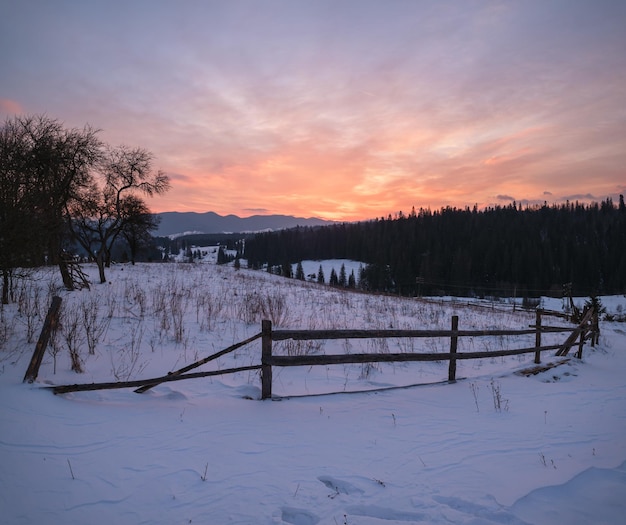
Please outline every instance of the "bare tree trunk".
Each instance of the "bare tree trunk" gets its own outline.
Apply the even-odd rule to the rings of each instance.
[[[135,265],[136,260],[137,248],[137,243],[133,241],[129,241],[127,238],[128,246],[129,244],[130,255],[131,265]]]
[[[62,257],[60,257],[58,263],[64,286],[69,292],[75,290],[75,284],[68,267],[67,261]]]
[[[96,261],[98,267],[100,282],[101,284],[106,283],[105,270],[105,259],[104,254],[102,250],[101,250],[97,252]]]
[[[9,304],[9,288],[10,284],[9,279],[9,274],[10,270],[6,269],[3,269],[2,272],[3,276],[2,297],[2,304]]]
[[[48,251],[50,264],[58,264],[64,287],[69,291],[72,291],[76,289],[74,280],[72,277],[62,246],[62,242],[60,234],[52,230],[49,234]]]

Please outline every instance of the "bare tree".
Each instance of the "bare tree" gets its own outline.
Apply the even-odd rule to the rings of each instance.
[[[9,299],[14,269],[25,263],[26,257],[21,247],[30,245],[35,239],[28,239],[29,235],[33,235],[38,229],[31,227],[22,230],[22,226],[30,226],[29,221],[34,217],[26,211],[30,208],[28,201],[32,184],[22,173],[25,162],[25,157],[22,146],[24,131],[15,121],[7,121],[0,130],[0,271],[2,275],[2,304],[9,304]]]
[[[102,177],[95,181],[84,191],[81,199],[74,201],[67,211],[69,225],[75,238],[88,253],[95,259],[99,269],[100,283],[106,282],[105,270],[110,264],[112,246],[119,235],[142,223],[147,229],[151,224],[141,220],[140,216],[149,214],[148,208],[138,194],[150,196],[166,192],[170,187],[169,178],[161,171],[153,171],[152,166],[153,155],[144,149],[121,146],[117,148],[108,148],[100,167]]]
[[[102,144],[97,137],[97,131],[88,126],[81,129],[67,129],[57,120],[41,116],[19,116],[6,120],[0,131],[0,226],[0,250],[2,254],[3,294],[12,269],[19,265],[38,265],[43,263],[43,251],[47,252],[48,262],[59,265],[64,284],[69,289],[74,289],[74,282],[67,266],[67,260],[63,255],[66,236],[64,214],[69,204],[78,197],[93,180],[92,170],[101,157]],[[24,254],[24,247],[28,247],[32,253]]]
[[[161,219],[156,215],[151,213],[143,200],[134,195],[129,195],[124,198],[122,204],[122,208],[124,216],[124,224],[122,228],[121,233],[129,246],[131,262],[134,266],[139,250],[149,245],[152,238],[151,232],[157,229]]]
[[[14,270],[19,267],[41,265],[45,261],[58,265],[66,288],[75,289],[78,272],[73,271],[66,252],[71,234],[98,263],[101,282],[105,282],[104,268],[110,261],[110,248],[121,233],[128,234],[139,243],[140,234],[155,228],[156,222],[148,217],[149,211],[139,195],[153,196],[169,190],[169,179],[162,171],[152,171],[152,155],[143,148],[107,147],[97,138],[97,131],[87,125],[82,129],[68,129],[57,120],[44,116],[19,116],[6,120],[0,129],[0,273],[2,277],[2,303],[8,302]]]

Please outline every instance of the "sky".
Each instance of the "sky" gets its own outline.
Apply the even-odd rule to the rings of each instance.
[[[19,115],[45,114],[71,127],[94,126],[104,142],[146,148],[154,154],[154,166],[171,176],[172,190],[147,202],[153,211],[206,211],[243,216],[274,213],[348,221],[368,219],[423,208],[508,205],[600,200],[626,193],[626,0],[471,0],[457,1],[283,0],[231,1],[0,0],[0,121]]]

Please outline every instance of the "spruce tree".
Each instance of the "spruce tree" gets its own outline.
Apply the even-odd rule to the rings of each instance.
[[[342,264],[339,275],[338,281],[338,285],[342,287],[346,287],[347,285],[347,278],[346,273],[345,264]]]
[[[303,267],[301,262],[298,262],[296,270],[296,274],[295,277],[296,279],[304,281],[305,279],[305,275],[303,269]]]
[[[350,275],[348,279],[348,287],[351,288],[356,288],[356,281],[354,273],[354,270],[352,270]]]
[[[366,289],[366,287],[365,268],[361,265],[360,264],[359,271],[359,287],[363,289]]]
[[[283,277],[291,278],[293,277],[292,268],[291,264],[287,262],[282,263],[282,268],[281,273]]]
[[[317,276],[317,282],[320,284],[324,284],[325,282],[325,278],[322,266],[320,264]]]

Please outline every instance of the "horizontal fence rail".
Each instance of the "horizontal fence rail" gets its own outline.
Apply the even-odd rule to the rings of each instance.
[[[293,356],[283,356],[273,355],[266,360],[266,364],[283,367],[365,363],[370,362],[423,362],[444,361],[453,359],[464,360],[505,356],[510,356],[560,349],[562,345],[552,345],[539,348],[535,347],[495,351],[453,353],[388,353],[384,354],[364,353],[325,355]]]
[[[148,384],[153,386],[157,384],[192,379],[215,376],[246,371],[257,370],[261,368],[261,364],[227,369],[192,373],[176,375],[172,374],[164,376],[158,378],[117,382],[80,384],[68,385],[62,385],[47,387],[43,387],[51,390],[56,394],[60,394],[72,392],[102,390],[139,387]]]
[[[204,372],[186,373],[191,370],[236,350],[260,338],[263,334],[259,333],[245,340],[230,346],[209,356],[168,374],[160,377],[140,380],[68,385],[61,385],[49,387],[55,394],[60,394],[72,392],[127,388],[131,388],[140,387],[135,390],[136,393],[142,393],[162,383],[191,379],[214,376],[260,369],[262,365],[255,365]]]
[[[514,330],[506,329],[484,330],[402,330],[389,329],[385,330],[272,330],[272,341],[278,341],[291,339],[298,340],[364,339],[381,338],[435,338],[466,337],[470,336],[481,337],[509,336],[535,334],[537,329],[524,329]],[[542,327],[541,331],[545,333],[554,333],[571,332],[573,328],[563,327]]]

